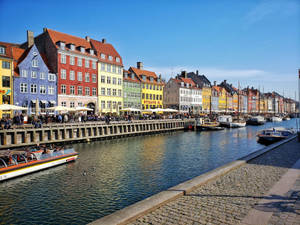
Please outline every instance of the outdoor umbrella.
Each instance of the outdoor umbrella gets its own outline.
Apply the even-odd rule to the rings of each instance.
[[[140,109],[132,108],[123,108],[125,109],[121,109],[120,111],[129,112],[140,112],[141,110]]]
[[[169,108],[167,108],[162,111],[166,112],[178,112],[178,110]]]
[[[86,107],[79,106],[74,109],[77,111],[93,111],[93,109]]]
[[[0,110],[29,110],[27,108],[13,105],[7,104],[1,104],[0,106]]]
[[[62,106],[55,106],[47,108],[47,110],[62,111],[76,111],[75,108],[71,108]]]

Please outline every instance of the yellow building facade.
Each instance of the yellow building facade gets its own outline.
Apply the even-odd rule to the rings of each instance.
[[[101,113],[114,113],[119,114],[120,110],[123,106],[123,70],[121,66],[117,66],[117,69],[112,70],[111,68],[116,66],[107,63],[99,62],[98,65],[98,111]]]
[[[203,86],[202,91],[202,111],[205,112],[210,112],[211,102],[211,89],[212,88],[208,87]]]
[[[226,112],[227,108],[227,90],[226,92],[225,88],[220,88],[219,97],[219,111],[224,112]]]
[[[233,110],[236,112],[238,112],[239,108],[238,110],[238,95],[239,94],[235,93],[233,95]]]
[[[13,68],[12,51],[12,47],[10,44],[6,43],[0,42],[0,104],[13,104]],[[12,116],[12,112],[6,111],[1,111],[0,109],[0,119],[4,116]]]

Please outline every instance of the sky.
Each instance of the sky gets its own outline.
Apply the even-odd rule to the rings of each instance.
[[[42,1],[34,0],[0,0],[0,41],[16,43],[22,43],[26,41],[26,30],[31,30],[36,35],[41,34],[44,27],[81,37],[89,36],[94,39],[100,40],[104,38],[113,45],[122,57],[125,69],[136,65],[137,60],[143,62],[145,69],[153,71],[161,75],[167,81],[184,70],[189,72],[198,70],[200,74],[204,74],[211,82],[215,81],[219,82],[226,80],[236,86],[240,83],[240,87],[254,86],[264,92],[275,91],[293,99],[298,88],[298,70],[300,66],[300,0],[217,0],[213,1],[195,0],[125,0],[119,1],[87,0],[83,1],[71,0],[46,0]]]

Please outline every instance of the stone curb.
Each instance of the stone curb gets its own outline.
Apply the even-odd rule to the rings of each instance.
[[[221,176],[229,172],[230,171],[239,167],[251,160],[256,158],[261,155],[282,145],[296,138],[296,136],[287,139],[273,144],[258,150],[248,155],[218,168],[175,186],[138,202],[123,209],[116,211],[116,212],[101,218],[90,223],[92,225],[117,225],[126,224],[142,216],[166,203],[171,201],[190,192],[211,180]]]

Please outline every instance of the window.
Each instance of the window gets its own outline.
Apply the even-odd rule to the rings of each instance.
[[[101,95],[105,95],[105,88],[101,88]]]
[[[148,99],[148,92],[146,95],[146,99]]]
[[[85,67],[88,68],[89,68],[89,60],[85,59]]]
[[[81,68],[82,64],[82,58],[78,58],[77,61],[78,66],[80,66]]]
[[[105,83],[105,76],[103,74],[101,77],[101,83]]]
[[[107,78],[107,84],[110,84],[111,82],[111,77],[109,75]]]
[[[118,74],[121,74],[122,73],[122,69],[119,65],[118,67]]]
[[[61,106],[66,107],[66,102],[64,101],[65,102],[61,102]]]
[[[105,109],[105,101],[101,101],[101,109]]]
[[[49,73],[48,76],[48,80],[51,81],[55,81],[55,74]]]
[[[96,88],[92,88],[92,95],[95,96],[97,95],[97,91]]]
[[[20,92],[23,93],[27,93],[28,89],[27,88],[27,83],[21,83],[20,86]]]
[[[73,52],[75,49],[75,45],[71,44],[70,47],[70,48]],[[73,65],[74,65],[74,64],[73,63]]]
[[[118,57],[116,57],[116,62],[120,63],[118,62],[120,62],[120,58]]]
[[[113,101],[113,109],[116,109],[116,101]]]
[[[91,49],[89,51],[91,55],[94,55],[94,51],[95,50]]]
[[[54,95],[54,86],[48,86],[48,94],[50,95]]]
[[[114,77],[113,76],[112,84],[116,85],[116,83],[117,79]]]
[[[61,63],[66,64],[66,55],[62,54],[61,55]]]
[[[5,53],[5,47],[0,47],[0,54],[4,55]]]
[[[75,80],[75,72],[71,70],[70,73],[70,80]]]
[[[65,48],[65,43],[61,42],[60,43],[60,48],[64,50]]]
[[[92,68],[95,69],[96,69],[96,61],[92,61]]]
[[[111,64],[107,64],[107,72],[111,72]]]
[[[111,101],[108,101],[107,104],[107,108],[109,108],[110,110],[111,106]]]
[[[78,78],[78,81],[82,81],[82,72],[78,72],[77,76],[78,76],[77,80]]]
[[[110,96],[111,94],[111,88],[107,88],[107,95]]]
[[[90,82],[90,77],[89,73],[85,73],[85,82]]]
[[[110,62],[111,61],[113,60],[113,57],[111,56],[108,57]]]
[[[61,85],[61,94],[66,94],[66,86],[65,85]]]
[[[10,77],[8,76],[2,76],[2,87],[10,87]]]
[[[118,90],[118,96],[121,97],[122,95],[122,91],[120,90]]]
[[[21,77],[27,77],[28,72],[27,74],[28,71],[26,70],[21,70]]]
[[[122,85],[122,79],[120,78],[118,78],[118,85]]]
[[[116,96],[116,92],[117,93],[115,88],[114,90],[113,88],[113,96]]]
[[[35,71],[31,71],[31,78],[37,78],[37,72]]]
[[[85,48],[84,47],[80,47],[80,49],[81,53],[85,53]]]
[[[73,95],[75,94],[75,88],[72,84],[70,87],[70,94]]]
[[[38,59],[36,58],[35,57],[32,61],[32,67],[38,67]]]
[[[78,102],[78,106],[82,107],[83,105],[83,103],[82,102]]]
[[[101,71],[105,71],[105,63],[101,63]]]
[[[70,65],[75,65],[75,57],[74,56],[70,56]],[[72,46],[72,45],[71,44],[71,46]]]
[[[38,93],[37,92],[37,85],[35,84],[31,84],[30,87],[30,92],[34,94]]]
[[[77,89],[77,93],[78,95],[82,95],[82,86],[78,86]]]
[[[40,79],[46,79],[46,74],[43,72],[41,72],[40,75]]]
[[[75,102],[70,102],[70,108],[74,108],[75,106]]]
[[[112,72],[115,73],[116,73],[116,66],[114,65],[112,65]]]
[[[90,95],[90,88],[89,87],[85,87],[85,95]]]
[[[97,79],[96,74],[92,74],[92,82],[95,83],[97,82]]]
[[[10,62],[4,61],[2,61],[2,68],[5,69],[10,69]]]
[[[46,94],[46,86],[44,85],[40,85],[40,94]]]
[[[105,59],[105,54],[101,53],[101,59]]]
[[[142,94],[142,99],[146,98],[145,97],[145,94],[143,92]]]
[[[65,69],[61,69],[61,79],[66,79],[66,70]]]

